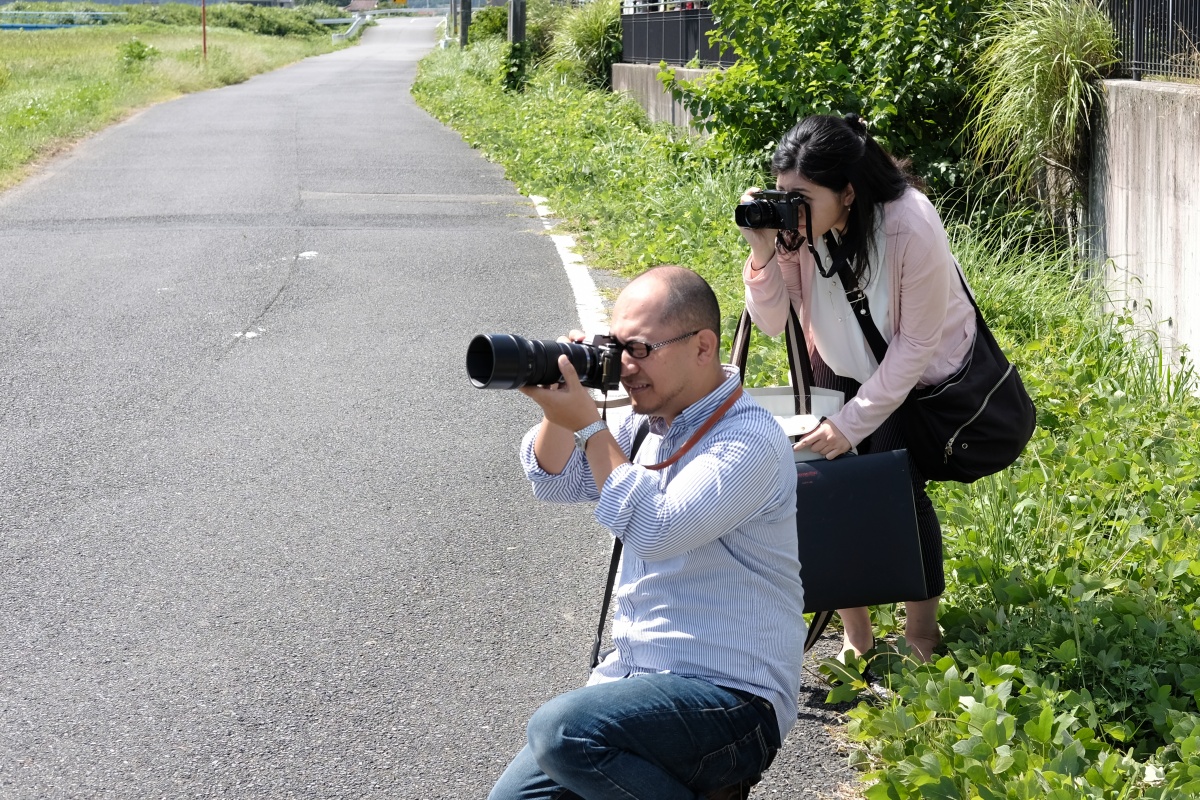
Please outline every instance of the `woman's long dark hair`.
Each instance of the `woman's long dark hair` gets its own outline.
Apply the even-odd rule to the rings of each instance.
[[[853,258],[853,272],[861,287],[869,280],[869,254],[876,222],[877,205],[898,199],[908,187],[919,183],[907,172],[908,162],[898,161],[883,149],[867,131],[864,123],[856,113],[844,117],[817,115],[804,118],[781,139],[772,160],[772,174],[777,177],[783,173],[796,172],[812,182],[837,192],[843,191],[848,184],[853,185],[855,195],[839,252]]]

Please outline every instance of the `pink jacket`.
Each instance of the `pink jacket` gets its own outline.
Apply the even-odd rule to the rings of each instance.
[[[891,318],[895,326],[885,359],[850,402],[830,420],[855,447],[900,406],[914,386],[934,385],[952,374],[962,363],[972,347],[976,327],[974,309],[958,277],[957,266],[949,248],[946,233],[936,210],[923,194],[911,187],[898,199],[883,206]],[[766,334],[777,337],[785,329],[789,302],[796,308],[811,349],[813,339],[804,299],[816,280],[822,280],[806,246],[793,253],[777,254],[763,269],[754,271],[748,258],[743,270],[747,307],[755,324]],[[845,335],[862,337],[862,331],[854,320],[846,321]]]

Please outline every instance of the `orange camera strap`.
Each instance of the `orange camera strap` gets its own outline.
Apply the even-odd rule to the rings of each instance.
[[[657,464],[644,466],[646,469],[656,471],[661,470],[675,463],[704,437],[716,423],[732,406],[743,393],[742,387],[738,386],[730,395],[679,449],[676,453],[666,460]]]

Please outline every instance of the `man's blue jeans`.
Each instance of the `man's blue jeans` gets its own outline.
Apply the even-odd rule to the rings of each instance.
[[[667,674],[648,674],[578,689],[552,699],[536,711],[527,726],[528,744],[511,763],[489,795],[490,800],[691,800],[711,791],[757,777],[768,767],[780,745],[777,719],[768,702],[732,692],[702,680]]]

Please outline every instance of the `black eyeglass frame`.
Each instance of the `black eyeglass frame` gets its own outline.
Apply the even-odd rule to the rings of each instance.
[[[699,333],[700,329],[689,333],[653,344],[635,340],[624,342],[610,336],[611,341],[615,347],[628,354],[633,358],[639,360],[647,358],[656,350],[670,344],[685,340]],[[631,349],[645,347],[645,352],[640,354]]]

